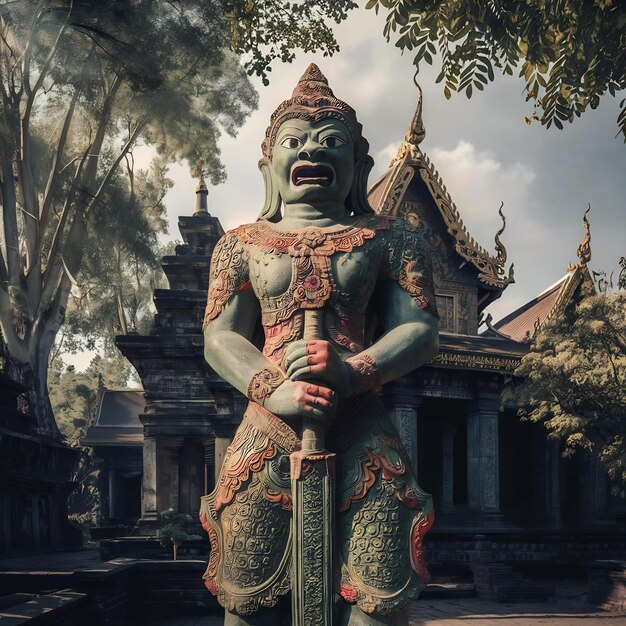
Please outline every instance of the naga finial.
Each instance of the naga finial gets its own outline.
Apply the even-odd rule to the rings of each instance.
[[[577,253],[579,261],[579,266],[584,268],[591,259],[591,249],[590,244],[591,240],[590,229],[590,225],[587,216],[591,207],[588,202],[588,206],[583,216],[583,224],[586,231],[584,238],[578,248]]]
[[[406,142],[416,147],[425,139],[425,129],[422,117],[422,107],[423,99],[422,90],[417,80],[418,71],[416,71],[414,75],[413,80],[418,92],[418,97],[416,109],[406,134],[405,137]]]
[[[500,265],[504,266],[506,262],[507,258],[507,252],[505,247],[503,243],[501,242],[500,237],[503,233],[506,227],[506,220],[505,216],[502,210],[505,202],[501,202],[501,204],[498,210],[498,213],[502,220],[502,225],[495,235],[495,244],[497,255],[496,259]]]
[[[404,141],[400,145],[397,154],[390,163],[390,167],[404,159],[408,156],[414,160],[418,160],[420,153],[419,146],[425,137],[425,130],[422,118],[422,105],[423,99],[422,90],[417,80],[418,70],[414,75],[413,80],[418,92],[417,104],[415,112],[407,130]]]
[[[591,249],[590,244],[591,240],[590,229],[590,225],[587,216],[591,207],[588,202],[588,206],[583,215],[583,225],[586,232],[582,241],[577,250],[577,254],[579,261],[578,266],[570,263],[568,267],[568,272],[572,272],[578,268],[584,268],[591,259]]]

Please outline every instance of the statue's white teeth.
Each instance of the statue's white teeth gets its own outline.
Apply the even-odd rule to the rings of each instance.
[[[331,185],[333,178],[333,173],[332,169],[324,165],[302,165],[294,168],[292,175],[292,182],[294,186],[309,185],[319,185],[325,187]]]

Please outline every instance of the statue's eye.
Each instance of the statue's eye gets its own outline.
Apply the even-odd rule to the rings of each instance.
[[[340,137],[336,135],[329,135],[321,140],[321,144],[325,147],[331,148],[335,148],[340,146],[345,145],[346,142]]]
[[[296,149],[303,145],[302,141],[296,137],[292,136],[288,136],[279,144],[283,147],[291,149]]]

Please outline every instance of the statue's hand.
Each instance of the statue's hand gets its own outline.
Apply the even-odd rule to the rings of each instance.
[[[344,363],[335,349],[328,341],[320,340],[300,340],[289,345],[286,351],[285,365],[287,377],[292,381],[307,380],[326,383],[336,391],[339,396],[344,397],[350,394],[350,367]]]
[[[310,382],[296,381],[285,379],[265,401],[263,405],[267,410],[285,420],[306,417],[311,417],[325,423],[334,416],[336,408],[336,394],[330,389]]]

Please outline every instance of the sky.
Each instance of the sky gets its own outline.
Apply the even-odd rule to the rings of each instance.
[[[423,118],[427,135],[421,146],[440,173],[471,235],[486,249],[494,252],[494,234],[501,225],[497,209],[503,201],[507,225],[502,240],[515,267],[515,281],[488,310],[496,321],[539,294],[565,274],[568,264],[577,260],[576,250],[584,235],[581,216],[590,202],[592,270],[616,271],[620,256],[626,255],[626,146],[617,133],[618,98],[608,97],[562,131],[524,122],[532,112],[532,105],[524,100],[522,78],[500,76],[482,92],[475,92],[471,99],[457,94],[447,101],[435,79],[439,67],[421,69],[418,79],[423,90]],[[383,37],[384,16],[361,8],[353,11],[345,22],[334,29],[341,51],[332,57],[299,53],[292,64],[274,63],[268,87],[253,79],[259,95],[259,106],[234,138],[224,135],[219,143],[228,177],[225,183],[209,189],[209,210],[227,229],[255,220],[265,195],[257,164],[262,140],[272,112],[280,102],[289,97],[301,74],[312,61],[318,64],[335,93],[355,109],[375,162],[369,184],[386,170],[405,134],[417,104],[411,54],[403,54]],[[177,217],[194,212],[195,184],[184,165],[174,165],[169,171],[175,185],[166,198],[171,238],[178,239]]]

